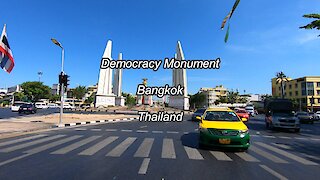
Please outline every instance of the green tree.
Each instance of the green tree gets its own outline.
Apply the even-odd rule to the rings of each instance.
[[[60,95],[51,95],[49,99],[50,102],[55,102],[60,100]]]
[[[26,99],[26,97],[23,92],[15,92],[14,95],[14,101],[25,101]]]
[[[88,97],[85,101],[85,103],[90,104],[94,102],[96,93],[92,93],[91,96]]]
[[[199,92],[193,95],[189,95],[190,97],[190,105],[194,107],[195,108],[204,107],[202,106],[206,105],[205,99],[206,101],[206,95],[202,93]]]
[[[122,93],[122,96],[125,97],[126,97],[125,104],[126,106],[131,107],[136,105],[136,100],[131,94],[127,93]]]
[[[72,92],[73,96],[74,97],[79,100],[80,99],[82,99],[85,95],[87,91],[86,87],[84,86],[79,85],[79,87],[78,85],[75,89],[74,88]]]
[[[32,82],[26,82],[22,83],[21,88],[23,89],[23,93],[27,98],[27,99],[32,101],[35,102],[39,100],[40,99],[45,98],[49,98],[51,94],[50,91],[51,91],[49,86],[43,85],[43,83],[41,82],[34,81]]]
[[[289,81],[287,76],[282,72],[278,72],[276,75],[276,82],[277,84],[281,84],[281,97],[284,98],[284,86],[285,82],[288,82]]]
[[[305,14],[307,15],[303,15],[303,17],[307,18],[311,18],[316,19],[318,20],[315,20],[308,24],[299,28],[304,29],[315,29],[320,30],[320,14]]]

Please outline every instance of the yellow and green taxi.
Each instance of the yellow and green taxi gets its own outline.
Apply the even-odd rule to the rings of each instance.
[[[200,131],[199,140],[199,147],[207,146],[226,147],[235,148],[239,148],[245,150],[249,148],[250,144],[250,138],[247,127],[235,112],[228,108],[208,108],[202,116],[195,117],[200,120],[199,127],[199,133]]]

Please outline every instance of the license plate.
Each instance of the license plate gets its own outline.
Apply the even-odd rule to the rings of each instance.
[[[27,110],[27,108],[23,108],[23,110]]]
[[[231,139],[227,139],[223,138],[224,139],[219,139],[219,143],[222,144],[230,144],[231,143]]]

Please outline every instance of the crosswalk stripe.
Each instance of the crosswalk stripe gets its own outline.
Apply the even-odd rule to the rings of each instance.
[[[284,149],[292,149],[290,146],[283,144],[271,143],[272,145],[277,146]]]
[[[259,160],[245,152],[240,152],[242,153],[234,153],[242,159],[248,162],[261,162]]]
[[[0,152],[10,152],[21,149],[31,146],[42,143],[48,141],[63,137],[66,135],[56,135],[54,136],[48,137],[40,139],[25,143],[17,145],[3,149],[0,150]]]
[[[7,141],[0,143],[0,147],[3,146],[4,146],[16,143],[22,142],[24,141],[36,139],[41,137],[48,136],[44,134],[41,134],[33,136],[17,139],[9,141]]]
[[[137,138],[133,137],[129,137],[126,139],[118,145],[105,156],[118,157],[120,157],[124,152],[124,151],[128,149],[129,147]]]
[[[279,158],[280,157],[274,156],[274,155],[263,150],[255,146],[251,145],[250,147],[250,151],[251,150],[256,153],[276,163],[288,163],[288,162],[284,160]]]
[[[287,180],[289,179],[283,176],[277,172],[273,170],[267,166],[266,165],[262,165],[260,164],[259,166],[268,172],[276,177],[281,180]]]
[[[125,129],[121,130],[121,132],[132,132],[132,130],[128,129]]]
[[[77,142],[65,147],[55,151],[50,154],[65,154],[78,148],[86,144],[95,140],[100,137],[102,136],[92,136],[90,137]]]
[[[25,151],[24,152],[24,153],[28,153],[32,154],[41,152],[54,147],[65,143],[79,138],[83,136],[81,135],[75,135],[64,139],[62,139],[58,141],[53,142],[42,146],[38,147]]]
[[[107,129],[105,131],[113,132],[118,130],[116,129]]]
[[[148,167],[150,162],[150,158],[144,158],[144,159],[140,168],[138,174],[146,174],[147,172]]]
[[[172,139],[164,138],[163,140],[162,153],[161,158],[176,159],[176,156],[174,148],[174,144]]]
[[[258,145],[275,152],[286,157],[301,163],[307,165],[318,165],[317,163],[310,161],[306,159],[300,157],[288,152],[289,151],[285,151],[280,149],[266,144],[261,142],[255,142],[257,145],[258,143]]]
[[[149,131],[145,130],[138,130],[135,132],[140,133],[147,133]]]
[[[189,159],[196,160],[201,160],[205,159],[203,157],[197,149],[186,146],[184,146],[184,148],[189,158]]]
[[[217,160],[222,161],[232,161],[232,159],[223,152],[217,151],[210,151],[210,152]]]
[[[107,138],[102,141],[99,142],[93,146],[79,153],[79,155],[92,155],[99,151],[100,150],[114,141],[120,137],[117,136],[111,136]]]
[[[101,131],[101,129],[91,129],[91,131]]]
[[[145,138],[144,140],[134,155],[134,157],[149,157],[150,151],[154,141],[154,138]]]

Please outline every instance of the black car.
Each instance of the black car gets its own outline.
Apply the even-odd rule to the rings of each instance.
[[[25,104],[21,105],[18,111],[20,113],[33,113],[31,114],[36,113],[37,109],[34,104]]]
[[[197,120],[196,117],[197,116],[202,116],[206,110],[205,108],[202,108],[198,109],[193,113],[192,118],[193,122],[195,120]]]

